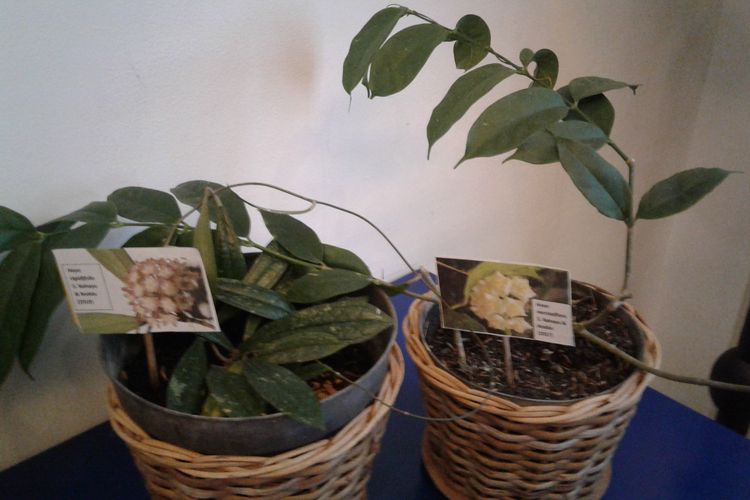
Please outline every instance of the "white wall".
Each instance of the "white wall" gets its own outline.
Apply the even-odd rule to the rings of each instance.
[[[0,9],[0,99],[0,202],[40,222],[93,201],[126,184],[166,189],[188,179],[207,178],[221,182],[266,181],[365,213],[389,233],[414,263],[428,265],[436,255],[533,262],[570,269],[575,277],[616,290],[621,280],[623,232],[617,223],[601,218],[579,195],[559,168],[474,159],[453,172],[475,111],[437,144],[428,163],[424,128],[431,110],[456,76],[449,47],[443,47],[410,88],[392,98],[368,101],[358,88],[351,105],[340,84],[342,62],[355,31],[385,2],[306,1],[246,2],[1,2]],[[640,162],[639,190],[684,167],[707,165],[741,170],[742,121],[748,116],[747,75],[743,42],[750,11],[739,1],[650,2],[588,1],[421,1],[409,5],[449,25],[469,11],[483,16],[494,30],[493,47],[513,58],[523,47],[556,49],[562,63],[561,81],[593,73],[643,84],[636,98],[623,92],[613,96],[619,111],[613,137]],[[748,180],[737,176],[691,213],[637,227],[635,299],[665,343],[666,366],[698,375],[730,344],[748,276]],[[76,334],[62,310],[34,367],[35,383],[16,370],[0,392],[0,470],[105,419],[104,383],[95,354],[95,339]],[[326,240],[356,249],[380,275],[393,279],[406,268],[365,225],[322,209],[306,218]],[[660,388],[704,412],[711,411],[704,392],[660,384]],[[246,194],[264,203],[296,204],[254,189]]]

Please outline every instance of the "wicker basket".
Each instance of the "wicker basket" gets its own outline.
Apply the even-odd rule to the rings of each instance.
[[[417,368],[428,414],[432,417],[449,417],[463,414],[481,405],[481,409],[466,418],[446,423],[429,423],[424,436],[422,452],[425,465],[436,486],[450,499],[483,498],[598,498],[602,496],[609,482],[611,458],[651,377],[638,370],[613,391],[577,401],[572,404],[524,406],[498,396],[487,396],[484,392],[469,387],[457,378],[437,366],[421,340],[421,324],[429,304],[421,301],[414,301],[403,324],[408,351]],[[632,308],[626,305],[627,311],[644,334],[644,361],[657,367],[660,360],[660,348],[653,334],[643,323]]]
[[[342,429],[329,438],[272,457],[228,456],[204,455],[151,438],[130,419],[120,406],[114,391],[110,387],[108,402],[110,420],[114,430],[127,444],[138,468],[143,475],[147,489],[154,498],[186,499],[201,498],[257,498],[266,499],[289,498],[299,499],[364,498],[372,464],[387,422],[390,408],[377,402],[370,405]],[[394,402],[404,376],[404,363],[400,350],[394,345],[389,356],[389,371],[379,392],[379,398],[389,404]]]

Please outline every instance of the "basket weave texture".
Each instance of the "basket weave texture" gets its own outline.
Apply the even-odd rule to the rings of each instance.
[[[276,499],[281,498],[306,499],[337,499],[364,498],[373,460],[378,451],[389,413],[389,407],[375,401],[333,436],[284,453],[268,457],[203,455],[150,437],[130,419],[120,406],[111,386],[108,395],[108,407],[111,424],[114,430],[126,443],[152,497],[173,499],[238,498]],[[394,345],[389,355],[389,369],[377,397],[388,404],[393,404],[404,377],[404,359],[398,347]]]
[[[402,324],[408,351],[417,368],[428,415],[432,417],[445,418],[463,414],[481,407],[469,416],[446,423],[432,422],[428,424],[423,440],[423,458],[429,474],[442,493],[452,499],[483,498],[557,498],[572,499],[601,497],[608,485],[612,455],[635,411],[637,403],[652,376],[638,370],[613,391],[567,404],[524,406],[516,402],[472,388],[437,365],[421,339],[422,320],[430,304],[415,300]],[[660,348],[653,334],[630,306],[624,306],[644,335],[644,362],[657,367],[660,360]]]

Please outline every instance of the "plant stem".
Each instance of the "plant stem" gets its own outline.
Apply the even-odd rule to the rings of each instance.
[[[158,371],[158,367],[157,363],[153,338],[153,334],[149,331],[145,333],[143,338],[144,342],[148,371],[149,379],[152,390],[153,390],[155,394],[159,386]]]
[[[630,355],[624,352],[615,346],[607,342],[590,332],[585,328],[576,325],[575,332],[576,334],[611,353],[630,364],[642,370],[662,378],[678,382],[711,387],[719,389],[743,392],[750,392],[750,386],[730,383],[696,377],[684,376],[672,373],[653,367]]]

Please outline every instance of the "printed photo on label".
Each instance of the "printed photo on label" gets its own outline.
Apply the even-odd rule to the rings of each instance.
[[[440,306],[442,326],[446,328],[500,336],[510,336],[566,345],[574,345],[571,314],[571,294],[569,273],[564,270],[535,265],[448,258],[436,258],[440,292],[444,302]]]

